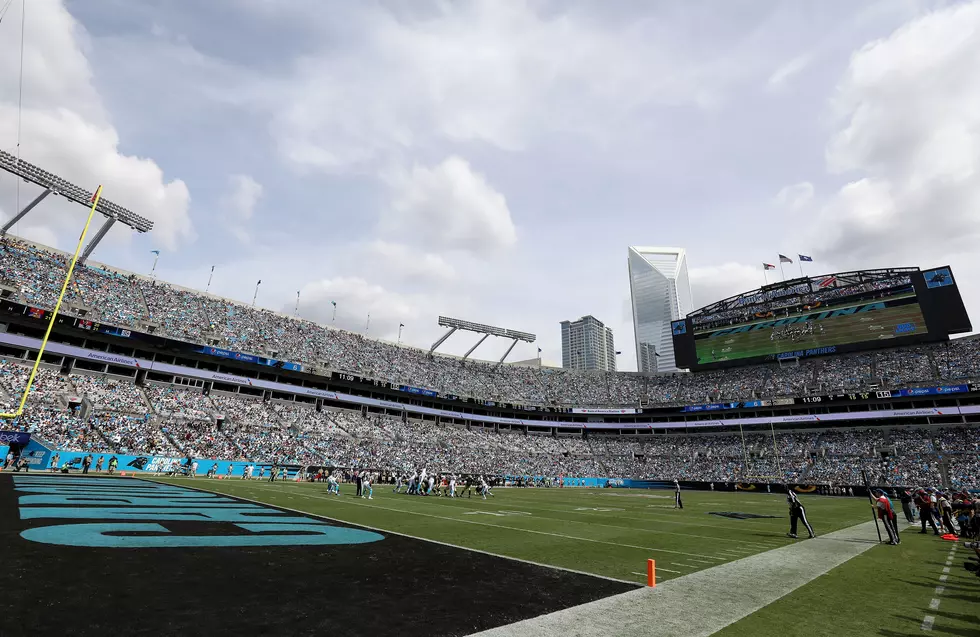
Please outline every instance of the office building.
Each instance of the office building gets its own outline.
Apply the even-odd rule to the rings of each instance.
[[[670,322],[684,317],[693,311],[693,301],[687,267],[686,252],[683,248],[639,247],[629,247],[628,262],[638,371],[651,373],[677,371],[674,359],[671,327]]]
[[[616,371],[616,353],[612,330],[594,317],[590,315],[583,317],[576,321],[561,321],[562,350],[562,367],[568,369]]]

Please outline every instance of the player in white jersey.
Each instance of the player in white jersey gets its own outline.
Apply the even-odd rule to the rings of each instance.
[[[418,484],[418,474],[414,472],[411,476],[408,481],[406,493],[410,495],[415,494]]]
[[[486,500],[488,495],[494,498],[494,494],[491,491],[491,487],[482,475],[480,478],[480,493],[483,499]]]
[[[402,478],[401,474],[397,474],[396,479],[395,486],[393,490],[393,493],[400,493],[400,491],[403,485],[402,484]]]
[[[362,499],[365,498],[370,500],[373,499],[373,490],[371,482],[371,474],[367,472],[362,475],[361,485],[362,489]]]
[[[449,495],[452,499],[456,497],[456,479],[455,475],[450,475],[449,482]]]
[[[427,487],[425,493],[425,495],[430,495],[432,491],[435,481],[435,477],[433,476],[429,476],[428,478]]]
[[[335,495],[339,496],[339,484],[337,479],[335,475],[331,473],[327,478],[328,486],[328,494],[332,493]]]

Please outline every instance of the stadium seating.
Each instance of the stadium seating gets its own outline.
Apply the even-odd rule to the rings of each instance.
[[[870,429],[848,428],[776,433],[775,449],[771,435],[753,433],[742,436],[723,434],[688,435],[684,434],[634,438],[606,435],[553,437],[513,431],[434,425],[395,417],[344,411],[316,411],[308,404],[285,401],[263,402],[254,398],[218,393],[206,397],[200,388],[169,386],[138,387],[121,380],[79,375],[65,377],[41,367],[37,402],[13,425],[60,449],[97,453],[144,454],[214,460],[218,459],[406,471],[422,466],[461,472],[506,475],[623,477],[662,480],[677,479],[710,482],[788,482],[834,484],[860,484],[862,469],[878,484],[904,485],[941,483],[941,461],[945,457],[951,482],[957,486],[977,486],[980,427],[919,428],[897,427]],[[28,369],[19,363],[0,361],[0,396],[8,405],[26,380]],[[85,396],[97,410],[87,421],[68,411],[68,396]],[[882,448],[894,453],[886,461],[879,458]],[[216,415],[225,417],[219,430]]]
[[[366,338],[360,335],[128,274],[114,272],[105,267],[87,266],[78,271],[78,285],[71,287],[68,301],[89,308],[87,318],[135,328],[140,321],[155,323],[163,335],[192,343],[216,343],[231,350],[268,355],[310,365],[326,362],[332,370],[478,399],[542,406],[597,406],[651,404],[688,404],[714,400],[774,397],[866,388],[888,388],[980,377],[980,339],[959,339],[949,343],[801,361],[797,367],[759,366],[717,372],[656,376],[627,373],[590,372],[466,361],[451,356],[429,356],[426,351]],[[17,300],[43,308],[53,307],[66,256],[7,236],[0,241],[0,283],[20,291]],[[765,307],[766,300],[737,310],[743,314]]]
[[[844,484],[859,482],[861,469],[882,484],[939,483],[943,462],[954,485],[977,484],[980,428],[963,428],[835,430],[777,433],[775,451],[772,438],[752,433],[743,439],[728,435],[667,435],[634,440],[612,436],[551,437],[501,430],[441,426],[355,412],[317,412],[307,403],[220,394],[204,395],[199,387],[148,385],[140,388],[125,380],[87,374],[65,376],[42,366],[34,384],[28,410],[13,425],[61,449],[104,453],[190,455],[197,458],[284,462],[407,471],[419,465],[498,475],[593,476],[714,481],[783,481]],[[673,405],[871,388],[890,388],[980,377],[980,343],[978,339],[801,361],[798,366],[759,366],[692,374],[657,375],[593,372],[466,361],[399,346],[91,264],[80,269],[67,297],[69,307],[87,307],[87,318],[125,327],[154,322],[164,335],[187,342],[217,344],[232,349],[317,365],[326,362],[334,370],[485,400],[553,406]],[[0,283],[19,291],[18,301],[44,308],[53,307],[67,258],[62,254],[9,237],[0,240]],[[15,407],[30,371],[18,362],[0,362],[0,401],[6,409]],[[68,397],[85,397],[92,408],[87,419],[68,411]],[[767,299],[738,310],[757,312]],[[724,322],[738,319],[737,313],[709,319]],[[890,449],[894,453],[883,461],[878,450]]]

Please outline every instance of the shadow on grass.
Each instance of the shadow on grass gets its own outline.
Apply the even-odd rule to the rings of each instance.
[[[980,634],[980,628],[956,627],[944,626],[938,618],[945,615],[947,619],[954,619],[957,621],[976,624],[977,620],[975,616],[936,612],[930,612],[930,614],[937,617],[937,621],[933,624],[932,632],[958,636],[961,637],[978,637]],[[879,634],[888,637],[907,637],[911,634],[917,634],[922,632],[921,628],[922,618],[916,618],[905,616],[896,617],[906,621],[917,628],[908,632],[899,632],[888,629],[880,629]]]

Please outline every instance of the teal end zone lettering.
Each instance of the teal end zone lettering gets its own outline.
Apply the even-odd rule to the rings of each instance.
[[[754,324],[749,328],[753,331],[769,328],[773,327],[776,323],[776,321],[766,321]]]
[[[806,321],[808,317],[806,316],[801,316],[797,317],[793,317],[781,319],[774,322],[773,325],[775,327],[793,324]]]
[[[717,338],[723,336],[730,334],[734,330],[728,329],[720,330],[710,334],[709,339]]]
[[[172,498],[179,497],[199,499],[220,497],[215,494],[210,494],[179,489],[162,490],[152,489],[139,489],[125,488],[119,489],[97,488],[91,487],[87,488],[31,487],[17,487],[15,491],[26,493],[62,495],[68,496],[73,495],[126,495],[150,497],[158,496]]]
[[[241,547],[362,544],[383,540],[384,536],[377,533],[355,529],[311,523],[310,519],[305,519],[306,524],[242,524],[236,525],[254,535],[214,536],[186,536],[174,535],[162,525],[151,523],[95,523],[56,525],[25,530],[20,535],[25,539],[34,542],[66,546],[104,548],[173,548],[196,547]],[[158,533],[162,535],[120,536],[107,533]]]
[[[741,326],[730,330],[729,335],[733,335],[747,332],[751,330],[752,326],[747,325],[745,326]]]
[[[831,318],[843,316],[851,315],[857,312],[858,308],[856,307],[850,307],[848,308],[844,308],[837,310],[832,311],[830,314]]]
[[[77,506],[100,505],[131,505],[149,507],[207,507],[231,505],[241,507],[243,502],[227,498],[221,498],[214,495],[206,496],[199,494],[191,494],[185,493],[173,498],[170,494],[164,494],[160,497],[141,497],[137,494],[129,493],[121,494],[92,493],[67,495],[39,494],[20,496],[19,501],[20,506],[31,505],[73,505]]]
[[[149,519],[164,521],[180,521],[249,522],[308,523],[310,518],[289,515],[277,510],[253,505],[241,505],[235,508],[161,507],[119,508],[107,507],[70,508],[66,507],[20,507],[21,519],[88,519],[133,520]]]
[[[868,304],[859,308],[858,312],[861,313],[878,310],[883,310],[886,308],[886,304],[883,302],[878,302],[874,303]]]

